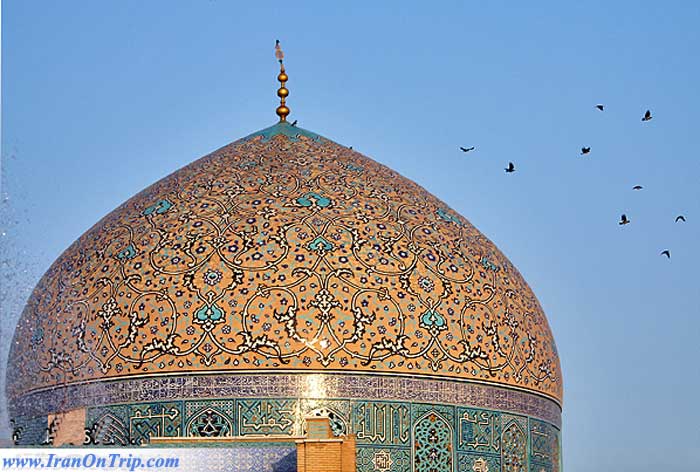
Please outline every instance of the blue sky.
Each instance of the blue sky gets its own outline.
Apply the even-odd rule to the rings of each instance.
[[[13,1],[2,4],[2,184],[3,201],[2,344],[8,346],[10,329],[30,289],[57,256],[97,220],[144,187],[214,149],[276,122],[274,39],[282,39],[289,78],[291,118],[303,126],[368,155],[421,184],[466,217],[501,248],[529,282],[548,315],[561,357],[565,384],[563,447],[565,470],[695,471],[700,469],[700,292],[697,279],[700,233],[700,154],[697,147],[700,104],[700,2],[344,2],[297,2],[157,1]],[[622,228],[616,222],[625,212],[633,223]],[[507,176],[502,170],[511,160],[518,171]],[[646,108],[655,114],[651,122],[640,122]],[[678,213],[687,216],[686,224],[673,223]],[[579,156],[581,146],[593,148],[587,157]],[[477,146],[465,156],[457,146]],[[670,248],[671,261],[658,254]]]

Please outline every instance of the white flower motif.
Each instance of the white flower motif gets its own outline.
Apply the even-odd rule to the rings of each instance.
[[[384,472],[389,471],[393,462],[391,458],[390,452],[384,450],[380,450],[373,455],[372,461],[375,471]]]
[[[479,458],[474,461],[474,463],[471,469],[475,472],[488,472],[489,470],[487,461],[483,458]]]

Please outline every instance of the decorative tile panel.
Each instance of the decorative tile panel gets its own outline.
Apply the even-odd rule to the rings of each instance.
[[[115,405],[88,409],[86,417],[85,438],[84,445],[119,446],[123,447],[131,445],[129,423],[130,413],[130,409],[128,405]]]
[[[12,436],[13,442],[18,446],[43,445],[48,444],[49,426],[47,417],[35,417],[31,418],[25,417],[20,417],[11,420]]]
[[[294,435],[297,416],[297,404],[296,400],[270,399],[244,399],[236,401],[236,418],[240,435]]]
[[[531,446],[530,457],[530,470],[534,472],[539,472],[543,470],[546,472],[558,472],[559,468],[559,433],[557,429],[544,422],[533,419],[530,419],[530,442]]]
[[[500,443],[501,429],[501,417],[500,412],[478,409],[458,407],[457,412],[458,450],[468,452],[477,452],[489,454],[499,454],[501,447]]]
[[[35,416],[44,411],[55,411],[61,408],[91,407],[119,403],[138,403],[146,401],[166,401],[173,398],[193,399],[222,398],[298,398],[319,397],[315,392],[322,391],[325,398],[339,398],[369,400],[390,400],[471,406],[494,410],[514,412],[548,421],[556,426],[561,425],[561,408],[552,400],[530,393],[468,382],[394,376],[326,373],[310,374],[223,374],[217,375],[188,375],[89,383],[84,385],[70,386],[38,392],[24,397],[9,405],[13,416],[19,411],[30,412]]]
[[[357,444],[380,444],[390,446],[410,446],[411,434],[411,406],[407,403],[381,402],[356,402],[353,407],[353,421]]]
[[[457,472],[501,472],[500,459],[500,455],[494,455],[474,453],[464,453],[460,452],[458,455],[458,465]]]
[[[184,431],[186,436],[203,437],[214,437],[233,436],[237,435],[234,418],[234,400],[202,400],[200,401],[185,401],[185,424]]]
[[[507,418],[504,414],[503,421],[503,430],[501,438],[501,460],[502,472],[527,472],[528,468],[528,456],[527,458],[528,444],[526,430],[522,426],[522,422],[517,419],[513,419]]]
[[[152,403],[136,405],[131,405],[129,412],[129,434],[132,444],[139,445],[149,442],[150,436],[169,437],[174,437],[183,436],[182,431],[182,402],[169,402],[167,403]]]
[[[427,411],[413,423],[413,471],[418,472],[452,472],[454,467],[453,428],[448,419],[440,415],[436,408]]]
[[[407,448],[385,447],[373,447],[362,445],[358,445],[357,450],[356,466],[357,472],[406,472],[411,470],[411,450]]]

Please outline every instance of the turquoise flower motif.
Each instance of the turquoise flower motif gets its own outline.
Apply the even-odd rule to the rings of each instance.
[[[421,315],[420,322],[420,327],[428,330],[432,336],[436,336],[441,331],[447,329],[447,323],[445,317],[433,310],[428,310]]]
[[[117,254],[117,258],[121,261],[123,261],[131,259],[136,256],[136,251],[133,245],[134,244],[129,244],[128,246]]]
[[[31,343],[34,344],[39,344],[43,341],[44,337],[44,332],[43,328],[39,327],[38,329],[34,330],[34,331],[31,338]]]
[[[322,255],[323,254],[332,250],[334,246],[323,237],[318,235],[313,241],[309,243],[308,247],[309,249],[318,253]]]
[[[210,331],[215,325],[224,321],[224,311],[215,304],[217,303],[208,304],[204,303],[195,313],[194,322],[202,325],[205,331]]]
[[[500,268],[489,261],[486,257],[482,257],[481,261],[480,261],[483,268],[493,270],[494,272],[498,272]]]
[[[314,206],[322,208],[328,207],[331,203],[331,200],[317,193],[313,192],[309,192],[301,197],[297,198],[296,202],[300,205],[304,207],[314,207]]]
[[[462,223],[460,221],[456,216],[449,212],[444,209],[438,209],[436,213],[437,213],[439,217],[448,222],[454,223],[455,224],[459,226],[461,226]]]
[[[173,205],[169,200],[165,199],[161,199],[154,204],[148,207],[143,211],[143,215],[146,216],[153,214],[162,214],[168,211]]]

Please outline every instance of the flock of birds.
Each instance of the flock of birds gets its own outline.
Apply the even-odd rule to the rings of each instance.
[[[641,120],[643,122],[649,122],[653,117],[650,110],[646,110]],[[514,173],[516,170],[515,166],[513,162],[508,162],[508,165],[504,169],[506,173]],[[628,218],[626,214],[622,214],[618,224],[623,226],[628,224],[631,222]],[[460,146],[459,148],[462,152],[466,153],[476,150],[475,146],[465,147]],[[583,156],[588,154],[592,151],[590,146],[585,146],[581,148],[581,155]],[[666,249],[659,254],[670,259],[671,255],[670,250]],[[685,222],[686,218],[682,215],[678,215],[675,220],[676,223],[681,222]],[[594,107],[601,111],[604,111],[604,105],[599,104]],[[636,185],[631,189],[638,191],[644,188],[640,185]],[[297,120],[294,120],[291,124],[292,128],[297,126]],[[353,146],[348,146],[351,151]]]
[[[646,110],[641,120],[643,122],[649,122],[653,117],[650,110]],[[507,166],[504,169],[506,173],[514,173],[516,170],[515,166],[513,162],[509,162]],[[631,222],[625,214],[622,214],[618,225],[626,225]],[[581,156],[588,155],[591,151],[591,147],[585,146],[581,148]],[[459,148],[462,152],[467,153],[475,150],[475,146],[465,147],[460,146]],[[659,254],[670,259],[671,255],[670,250],[666,249]],[[678,215],[675,220],[676,223],[687,221],[683,215]],[[604,111],[604,105],[599,104],[595,106],[600,112]],[[640,185],[635,185],[633,188],[634,191],[638,191],[644,188]]]

